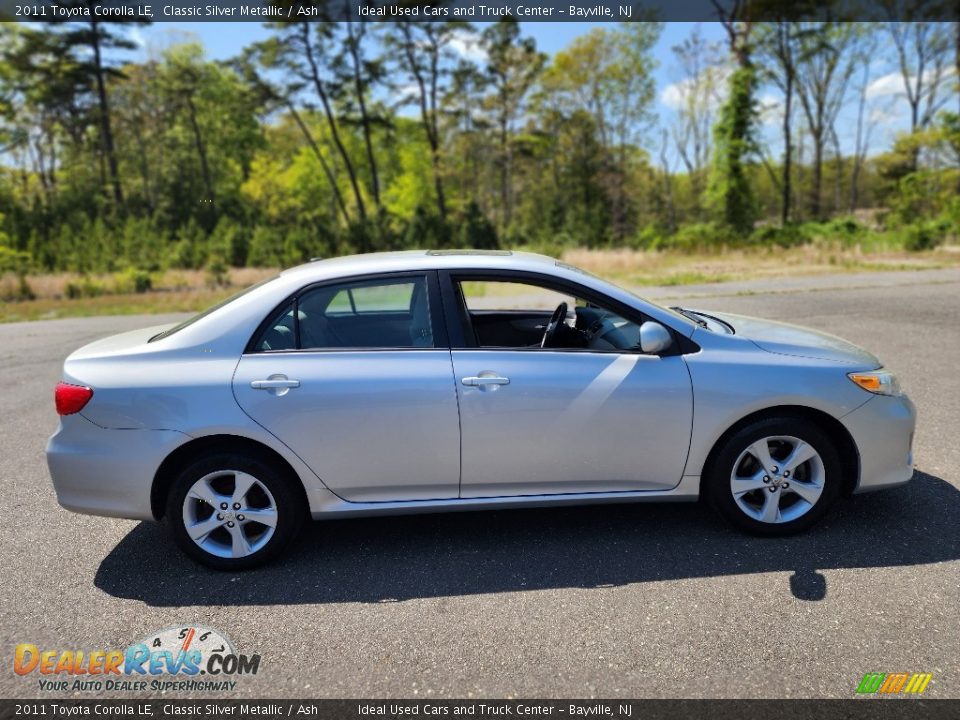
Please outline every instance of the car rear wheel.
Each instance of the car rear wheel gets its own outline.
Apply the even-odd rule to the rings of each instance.
[[[784,536],[805,530],[822,518],[839,494],[841,482],[841,464],[835,447],[827,435],[814,424],[802,418],[764,419],[744,427],[727,440],[719,450],[707,473],[705,491],[710,501],[724,517],[741,529],[754,534],[768,536]]]
[[[166,515],[177,543],[188,555],[203,564],[218,570],[236,570],[254,567],[274,558],[298,531],[302,523],[304,511],[288,480],[268,463],[258,458],[230,453],[219,453],[196,460],[187,466],[175,480],[168,499]]]

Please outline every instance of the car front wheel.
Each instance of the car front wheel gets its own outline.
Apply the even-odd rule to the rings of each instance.
[[[768,536],[781,536],[803,531],[821,519],[838,496],[841,483],[841,465],[835,445],[817,425],[799,418],[761,420],[743,428],[730,437],[720,449],[707,474],[705,490],[710,501],[724,517],[741,529],[754,534]]]
[[[218,453],[195,461],[182,470],[174,482],[168,501],[166,515],[177,543],[188,555],[203,564],[218,570],[239,570],[257,566],[276,556],[296,534],[302,523],[304,511],[288,480],[268,463],[258,458],[233,453]]]

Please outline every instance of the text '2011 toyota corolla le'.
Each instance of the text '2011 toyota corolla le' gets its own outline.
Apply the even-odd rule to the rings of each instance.
[[[836,337],[798,327],[740,316],[660,307],[578,269],[546,257],[511,252],[423,251],[354,256],[314,262],[289,270],[182,324],[124,333],[88,345],[69,356],[55,397],[61,425],[48,443],[47,458],[59,503],[73,511],[125,518],[167,520],[180,547],[198,561],[223,570],[254,566],[279,553],[307,518],[499,508],[531,505],[708,499],[733,525],[760,535],[784,535],[812,526],[840,494],[896,486],[911,479],[915,408],[874,356]]]

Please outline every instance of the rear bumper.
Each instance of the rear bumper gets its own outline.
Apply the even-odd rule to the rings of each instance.
[[[159,465],[174,449],[190,439],[186,434],[170,430],[125,430],[101,428],[78,414],[61,418],[60,427],[48,442],[46,450],[47,463],[59,504],[68,510],[87,514],[145,520],[153,520],[150,498],[152,483]]]
[[[908,482],[913,474],[912,444],[916,421],[916,408],[907,396],[891,397],[878,395],[842,419],[854,440],[858,449],[860,458],[860,475],[854,492],[859,493],[894,487]]]

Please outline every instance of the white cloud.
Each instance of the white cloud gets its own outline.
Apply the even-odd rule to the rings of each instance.
[[[894,125],[899,121],[903,119],[903,113],[896,112],[889,108],[875,107],[870,110],[869,117],[869,122],[882,126],[890,126]]]
[[[717,66],[706,69],[699,88],[695,78],[688,77],[665,86],[660,94],[660,102],[669,109],[676,111],[682,111],[692,100],[697,105],[703,105],[705,100],[710,110],[716,110],[723,102],[727,93],[727,83],[730,73],[730,68],[725,66]],[[712,91],[709,97],[703,97],[710,91],[708,83],[712,84]]]
[[[128,37],[138,48],[143,49],[146,45],[146,41],[142,33],[138,27],[135,26],[130,29]]]
[[[870,99],[892,96],[906,96],[906,88],[903,75],[899,72],[890,72],[875,79],[867,86],[866,97]],[[940,69],[941,84],[951,78],[957,70],[950,65]],[[929,87],[929,83],[933,82],[936,76],[936,70],[929,69],[924,72],[925,87]],[[909,79],[911,87],[915,87],[916,81],[916,76],[910,75]]]
[[[898,72],[892,72],[881,76],[874,80],[867,86],[866,97],[871,99],[893,95],[905,94],[905,88],[902,74]]]
[[[760,120],[763,125],[781,125],[783,121],[784,110],[781,98],[769,92],[763,95],[758,99],[757,106]]]
[[[450,41],[449,46],[460,56],[465,59],[478,63],[485,63],[487,60],[487,54],[477,36],[463,31],[455,31]]]

